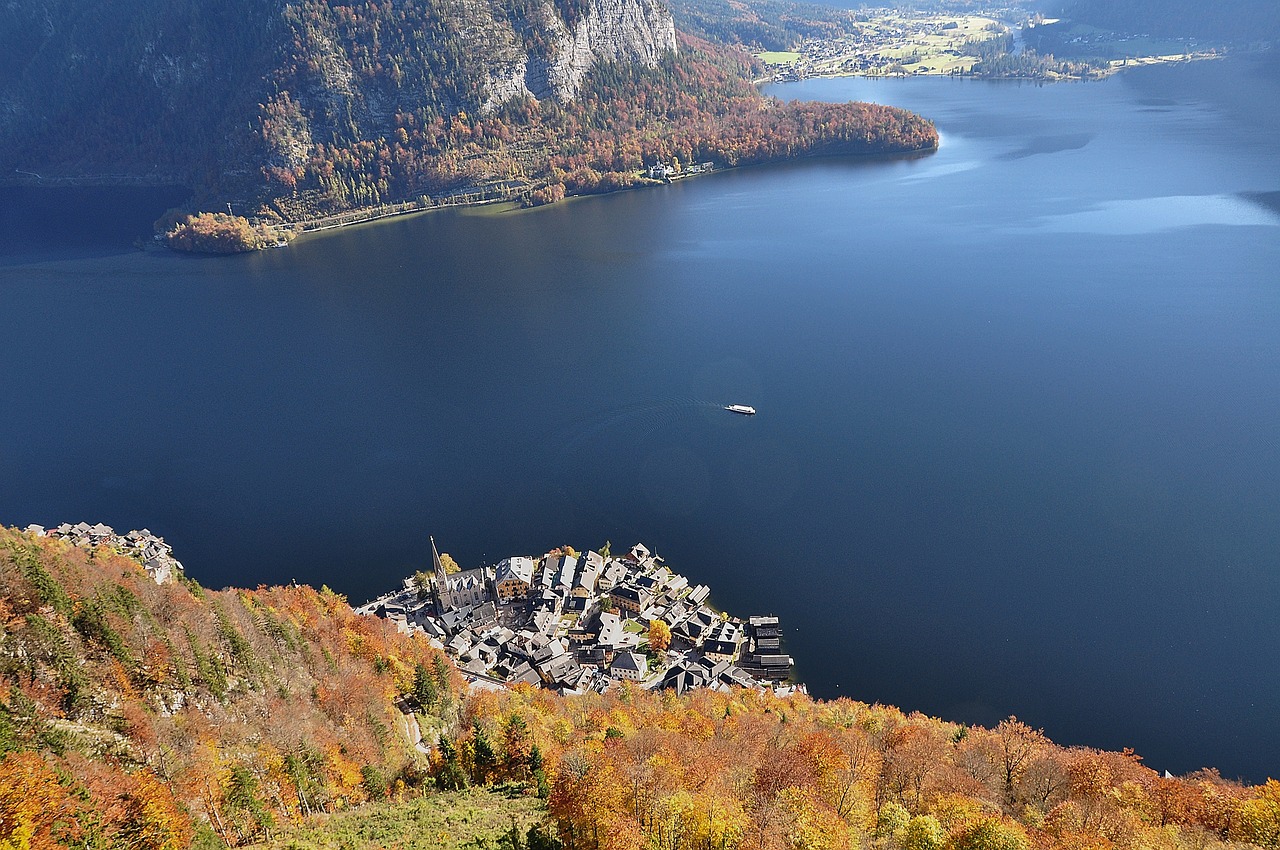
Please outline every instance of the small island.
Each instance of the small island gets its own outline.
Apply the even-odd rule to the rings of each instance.
[[[628,680],[645,689],[670,689],[679,694],[698,688],[726,690],[738,687],[772,690],[782,696],[804,688],[788,682],[793,662],[781,649],[781,630],[777,616],[756,616],[743,620],[720,613],[709,605],[710,589],[674,572],[642,543],[615,557],[607,544],[598,551],[579,552],[566,545],[538,557],[512,556],[490,566],[460,571],[451,557],[439,554],[432,539],[432,569],[405,578],[402,587],[355,609],[357,613],[385,617],[406,635],[422,634],[448,654],[474,687],[504,687],[521,683],[566,694],[607,691]]]

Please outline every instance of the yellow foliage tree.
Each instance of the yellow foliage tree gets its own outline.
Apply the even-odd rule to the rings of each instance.
[[[665,652],[670,646],[672,636],[670,628],[667,623],[660,619],[654,619],[650,625],[648,633],[648,639],[650,648],[656,652]]]
[[[1280,781],[1269,779],[1258,791],[1254,798],[1244,801],[1240,806],[1239,814],[1244,834],[1252,841],[1266,848],[1280,848]]]

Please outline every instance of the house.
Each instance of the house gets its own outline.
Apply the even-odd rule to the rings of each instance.
[[[544,564],[544,586],[548,588],[562,596],[568,595],[574,583],[574,577],[577,571],[578,559],[570,555],[561,554],[553,556],[548,556]]]
[[[492,602],[486,602],[473,608],[467,626],[476,632],[481,632],[497,625],[497,613],[496,608]]]
[[[598,617],[598,628],[596,643],[607,651],[611,651],[627,643],[627,635],[621,619],[617,614],[609,612],[599,612]]]
[[[704,607],[700,608],[683,621],[674,625],[672,629],[673,638],[677,638],[692,647],[701,646],[720,620],[716,615]]]
[[[604,569],[604,563],[595,552],[590,552],[584,561],[571,590],[571,594],[574,598],[586,600],[594,595],[602,573]],[[594,560],[589,556],[596,555]]]
[[[635,652],[623,652],[616,655],[610,667],[610,675],[615,678],[639,681],[643,679],[647,672],[647,662],[645,657]]]
[[[526,663],[514,669],[508,679],[509,684],[527,684],[535,687],[542,685],[542,680],[537,670]]]
[[[551,687],[566,687],[573,688],[577,682],[581,668],[571,655],[566,653],[533,665],[537,669],[545,684]]]
[[[494,580],[494,594],[501,603],[508,603],[515,599],[527,599],[533,580],[535,564],[531,557],[517,556],[502,560],[495,569]]]
[[[728,662],[733,661],[737,656],[742,638],[742,627],[736,623],[727,621],[720,624],[707,638],[703,643],[703,653],[712,660]]]
[[[620,559],[612,559],[605,566],[597,583],[598,588],[612,588],[624,582],[629,574],[629,568],[627,563]]]
[[[757,653],[775,653],[780,649],[781,639],[781,632],[778,618],[774,616],[759,616],[749,618],[746,629],[752,652]]]
[[[610,597],[619,608],[636,613],[648,607],[652,599],[652,593],[647,589],[631,584],[625,584],[614,588],[610,592]]]
[[[534,559],[523,556],[518,556],[511,558],[505,558],[494,567],[493,580],[493,592],[499,603],[508,603],[515,599],[524,599],[529,597],[529,590],[534,582]]]

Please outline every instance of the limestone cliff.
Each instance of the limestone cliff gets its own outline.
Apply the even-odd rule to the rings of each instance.
[[[565,100],[576,95],[587,72],[600,61],[633,62],[653,67],[664,53],[676,51],[676,35],[671,13],[657,0],[590,0],[584,16],[571,26],[562,29],[549,62],[530,56],[525,76],[527,90],[539,99],[550,96]]]

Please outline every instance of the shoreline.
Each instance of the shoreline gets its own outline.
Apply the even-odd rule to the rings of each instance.
[[[271,221],[260,217],[245,217],[252,225],[265,224],[290,235],[277,243],[246,251],[221,254],[227,256],[286,247],[299,237],[336,231],[348,227],[448,209],[464,209],[513,204],[513,209],[504,212],[532,209],[556,204],[524,206],[519,202],[533,187],[529,184],[495,186],[479,186],[446,195],[352,209],[338,213],[294,220]],[[604,192],[582,192],[566,195],[563,201],[654,188],[719,173],[839,157],[855,157],[861,159],[913,158],[937,153],[940,142],[929,147],[891,151],[839,151],[806,154],[731,166],[718,166],[702,171],[681,172],[666,179],[648,178],[640,171],[634,184]],[[44,177],[33,172],[20,170],[21,177],[0,176],[0,188],[92,189],[97,188],[172,188],[190,191],[185,182],[177,178],[167,179],[125,175],[95,175]],[[138,237],[136,244],[144,251],[156,247],[179,254],[195,253],[174,248],[164,243],[162,233]]]
[[[562,201],[551,204],[527,206],[519,204],[522,193],[512,192],[488,198],[439,203],[412,201],[361,208],[328,216],[281,223],[276,227],[296,230],[295,239],[309,235],[327,233],[349,227],[449,209],[468,209],[513,204],[512,208],[501,213],[533,210],[569,201],[591,197],[599,197],[633,191],[657,188],[696,178],[745,169],[773,166],[836,157],[855,157],[869,159],[910,158],[937,153],[940,143],[930,147],[904,151],[856,153],[841,152],[807,155],[732,166],[721,166],[704,172],[686,173],[669,180],[642,178],[633,185],[604,192],[587,192],[567,194]],[[284,247],[291,241],[269,247]]]
[[[662,187],[696,178],[754,168],[765,168],[772,165],[785,165],[840,156],[858,157],[862,159],[894,159],[935,154],[941,146],[941,142],[936,145],[903,151],[880,151],[857,154],[838,152],[831,154],[809,154],[743,165],[726,165],[701,173],[682,174],[678,177],[666,180],[643,178],[631,186],[613,189],[607,192],[578,192],[566,196],[556,203],[522,207],[518,193],[503,197],[492,197],[482,200],[454,202],[450,204],[423,204],[419,201],[407,201],[400,204],[386,204],[375,207],[368,207],[314,219],[306,219],[279,224],[283,228],[297,228],[298,237],[319,233],[326,233],[359,224],[367,224],[440,210],[458,209],[513,204],[512,211],[534,210],[588,197],[601,197]],[[351,220],[321,225],[315,224],[333,218],[346,218],[352,216]],[[403,209],[388,209],[388,207],[403,207]]]

